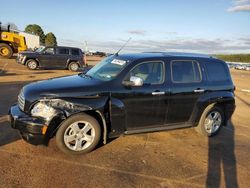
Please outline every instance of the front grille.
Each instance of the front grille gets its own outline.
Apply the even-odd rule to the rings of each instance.
[[[18,105],[21,110],[24,111],[25,101],[24,95],[22,89],[20,93],[18,96]]]

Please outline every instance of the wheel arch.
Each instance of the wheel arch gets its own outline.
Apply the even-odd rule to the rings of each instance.
[[[91,116],[97,120],[100,125],[102,133],[103,144],[107,144],[108,131],[108,127],[107,125],[109,121],[108,120],[108,115],[106,116],[108,113],[106,109],[107,109],[108,102],[106,99],[102,99],[102,102],[99,103],[100,106],[96,107],[87,105],[82,105],[71,103],[71,109],[64,107],[61,109],[56,109],[56,113],[52,120],[51,119],[49,123],[48,121],[48,131],[45,135],[49,138],[47,139],[52,138],[60,127],[63,121],[77,114],[86,114]],[[62,101],[60,102],[64,102],[68,103],[66,101]]]
[[[27,65],[27,61],[30,60],[35,60],[38,64],[39,67],[40,65],[40,63],[38,59],[34,57],[27,57],[25,60],[24,66],[25,65],[26,66]]]
[[[230,119],[235,109],[235,103],[234,94],[231,92],[214,92],[200,97],[197,102],[194,108],[191,116],[189,120],[189,121],[193,126],[197,126],[204,111],[208,106],[215,105],[219,107],[223,110],[225,117],[225,119],[223,125],[226,125],[228,120]]]
[[[81,67],[80,62],[77,60],[72,59],[68,59],[67,62],[66,67],[69,68],[70,63],[74,62],[78,64],[79,66],[80,67]]]

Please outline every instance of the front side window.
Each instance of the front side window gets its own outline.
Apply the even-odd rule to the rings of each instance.
[[[116,56],[111,56],[107,58],[106,58],[96,65],[85,74],[97,79],[105,81],[108,81],[112,80],[117,77],[117,76],[127,64],[128,63],[127,61],[116,58]]]
[[[171,65],[172,73],[172,81],[174,82],[181,83],[185,83],[200,82],[201,80],[201,72],[199,66],[199,64],[195,61],[185,61],[179,60],[181,61],[172,61]]]
[[[125,81],[129,81],[129,80],[131,76],[135,76],[140,78],[142,79],[144,84],[161,84],[164,80],[164,74],[163,63],[161,62],[145,62],[134,67],[128,74],[125,79]]]
[[[48,48],[44,50],[44,53],[47,54],[54,54],[54,48]]]

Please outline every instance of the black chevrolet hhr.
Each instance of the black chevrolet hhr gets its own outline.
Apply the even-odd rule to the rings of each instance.
[[[218,133],[223,125],[227,124],[235,108],[234,87],[229,70],[225,62],[210,56],[199,54],[158,52],[156,53],[146,53],[115,55],[109,56],[86,73],[41,81],[29,84],[23,87],[18,97],[18,104],[11,107],[9,114],[12,127],[19,130],[23,139],[33,144],[48,144],[49,139],[55,136],[57,145],[63,152],[71,154],[79,154],[89,152],[95,148],[101,140],[105,145],[108,138],[118,137],[122,135],[158,131],[195,126],[197,131],[206,136],[212,136]]]

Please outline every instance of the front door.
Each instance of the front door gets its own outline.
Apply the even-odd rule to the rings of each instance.
[[[167,111],[168,105],[168,89],[165,83],[165,67],[164,62],[160,61],[152,61],[148,62],[143,62],[138,64],[130,70],[127,74],[124,79],[125,81],[129,81],[132,76],[141,78],[143,81],[143,85],[139,86],[132,86],[128,87],[123,85],[122,88],[119,92],[115,92],[111,94],[113,98],[119,99],[124,104],[125,126],[127,131],[131,131],[135,130],[151,128],[163,126]]]
[[[54,47],[47,47],[49,48],[45,48],[43,52],[42,50],[42,54],[40,54],[38,58],[40,65],[40,66],[45,67],[51,68],[55,66],[56,62],[54,61],[55,51]]]

